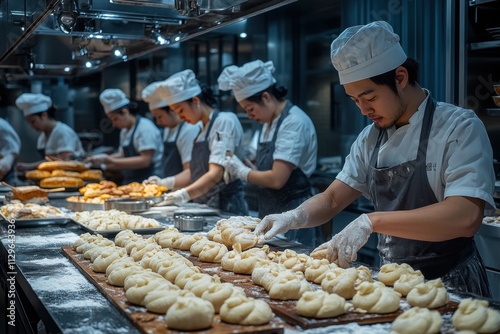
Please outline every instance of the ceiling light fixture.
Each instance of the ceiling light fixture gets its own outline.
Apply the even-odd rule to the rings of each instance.
[[[165,38],[161,33],[155,30],[151,31],[151,34],[154,40],[155,40],[155,44],[161,45],[170,44],[170,40]]]
[[[121,58],[126,57],[126,55],[125,48],[117,45],[113,49],[113,55],[116,57]]]
[[[59,27],[61,31],[67,34],[71,33],[76,24],[78,15],[77,6],[74,0],[62,0],[57,19],[59,23]]]

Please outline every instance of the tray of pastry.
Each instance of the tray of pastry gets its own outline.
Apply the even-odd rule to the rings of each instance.
[[[126,298],[123,288],[111,285],[107,283],[107,276],[103,273],[97,273],[91,268],[91,264],[89,260],[84,259],[83,255],[74,251],[71,246],[62,246],[62,252],[93,285],[112,303],[117,307],[121,314],[128,318],[139,330],[142,334],[151,333],[163,334],[170,333],[174,334],[179,333],[227,334],[234,333],[276,334],[280,334],[284,333],[285,327],[291,329],[290,325],[275,316],[267,325],[256,325],[248,326],[225,323],[220,318],[217,313],[214,317],[212,327],[201,331],[190,331],[190,332],[168,329],[164,320],[164,316],[159,314],[148,311],[145,307],[135,306],[129,303]]]
[[[95,210],[91,211],[82,211],[71,214],[72,221],[78,225],[84,230],[92,234],[99,234],[109,238],[113,238],[120,232],[126,229],[132,230],[133,232],[144,235],[156,233],[165,229],[156,219],[136,215],[132,215],[122,211],[116,210]]]
[[[61,225],[70,222],[71,220],[67,213],[56,207],[49,205],[43,205],[32,203],[11,203],[2,205],[0,215],[1,219],[9,223],[13,223],[19,227],[33,227],[47,225],[52,225],[56,224]]]

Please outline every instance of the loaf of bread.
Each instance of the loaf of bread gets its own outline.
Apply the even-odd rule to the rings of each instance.
[[[78,188],[83,186],[84,182],[82,179],[73,177],[67,177],[62,176],[58,177],[51,177],[40,180],[40,186],[44,188],[56,188],[60,187],[71,188]]]
[[[97,170],[92,169],[88,170],[87,170],[80,173],[79,176],[81,178],[84,180],[95,181],[99,181],[103,179],[103,175],[101,170]]]
[[[51,172],[50,171],[34,170],[29,170],[31,171],[26,171],[25,175],[26,179],[33,180],[40,180],[51,176]]]
[[[71,171],[81,172],[89,169],[86,165],[81,162],[75,161],[48,161],[40,164],[38,167],[39,170],[48,171],[60,170]]]

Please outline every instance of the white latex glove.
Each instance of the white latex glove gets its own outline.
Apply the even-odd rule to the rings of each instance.
[[[189,195],[186,189],[185,188],[181,188],[181,189],[168,193],[164,196],[164,202],[163,200],[164,205],[177,205],[188,202],[190,199]]]
[[[261,243],[272,238],[276,235],[280,233],[284,233],[292,229],[298,229],[305,224],[305,219],[301,217],[301,212],[299,209],[295,209],[279,214],[273,214],[265,216],[257,226],[254,231],[258,238],[260,243]]]
[[[227,156],[224,161],[224,165],[225,169],[231,177],[231,178],[235,178],[235,177],[246,182],[248,181],[248,175],[249,173],[252,169],[251,168],[246,166],[237,156],[233,155],[231,156]]]
[[[169,177],[162,179],[160,177],[156,176],[151,176],[146,180],[142,182],[145,184],[154,184],[164,186],[168,189],[173,189],[173,188],[175,184],[175,177]]]
[[[362,214],[345,227],[342,231],[333,236],[331,240],[317,247],[313,252],[319,251],[323,249],[327,249],[327,259],[331,262],[336,262],[341,267],[345,268],[349,267],[350,263],[357,259],[357,253],[366,243],[373,230],[372,224],[367,214]]]
[[[86,161],[92,162],[91,163],[95,166],[100,166],[100,165],[105,163],[108,162],[109,156],[106,154],[97,154],[87,158]]]

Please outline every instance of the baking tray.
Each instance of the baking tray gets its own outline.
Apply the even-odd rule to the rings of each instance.
[[[78,202],[68,201],[67,199],[67,207],[72,211],[87,211],[104,210],[104,204],[102,203],[92,203]]]
[[[245,326],[225,323],[221,321],[218,314],[215,315],[211,328],[199,331],[180,331],[169,329],[166,327],[163,315],[150,312],[144,307],[132,305],[127,301],[122,287],[113,286],[107,283],[107,279],[104,273],[96,273],[91,269],[89,260],[84,259],[82,254],[76,253],[71,246],[61,246],[62,254],[67,257],[88,280],[112,303],[117,307],[121,314],[131,321],[137,327],[141,333],[147,334],[152,333],[159,334],[176,333],[225,334],[235,333],[276,334],[280,334],[284,333],[285,327],[292,330],[292,327],[278,317],[274,317],[269,324],[254,326]]]
[[[126,229],[106,230],[96,230],[92,229],[85,225],[73,219],[71,219],[71,221],[78,225],[80,228],[92,234],[99,234],[107,238],[114,238],[117,234]],[[153,228],[146,228],[132,229],[128,229],[135,233],[143,235],[147,235],[154,234],[158,232],[162,231],[167,227],[163,226],[159,226],[161,227]]]
[[[14,219],[15,223],[14,223],[16,227],[36,227],[50,225],[64,225],[73,220],[68,217],[54,217],[52,218],[49,217],[45,218],[22,219]],[[0,218],[8,223],[12,220],[7,219],[1,212],[0,214]]]

